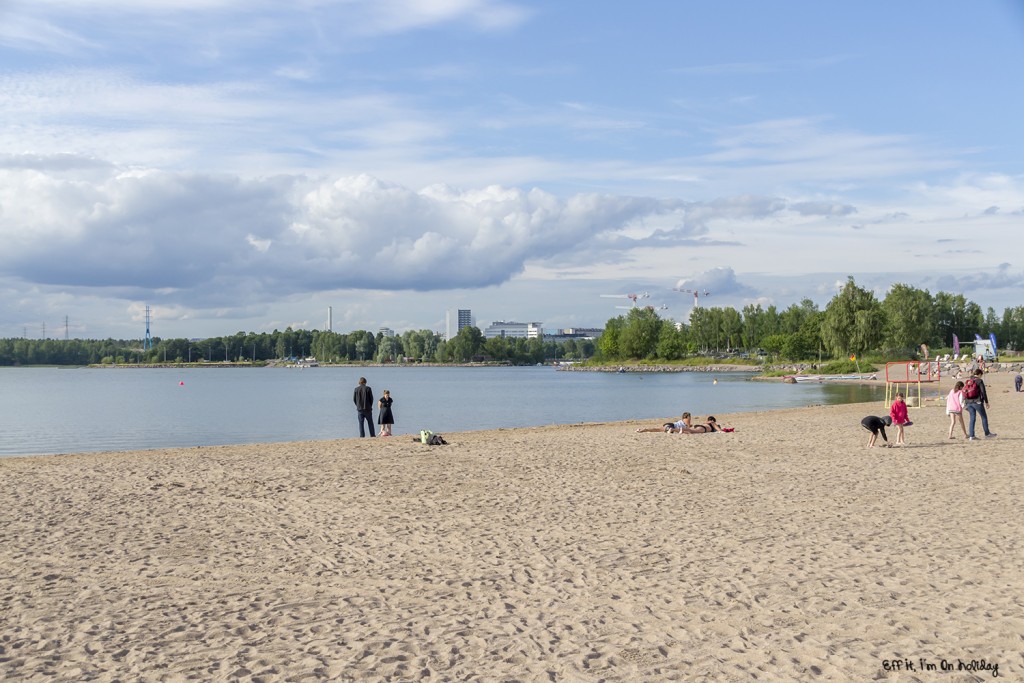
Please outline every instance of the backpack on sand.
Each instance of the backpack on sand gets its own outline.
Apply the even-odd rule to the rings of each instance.
[[[970,378],[965,382],[964,391],[964,396],[968,399],[977,399],[981,397],[981,386],[974,378]]]
[[[420,443],[430,445],[447,445],[448,443],[440,434],[436,434],[429,430],[421,430],[419,439]]]

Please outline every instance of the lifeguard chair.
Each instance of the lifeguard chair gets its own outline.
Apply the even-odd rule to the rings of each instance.
[[[898,361],[885,363],[886,389],[885,404],[887,408],[891,405],[897,393],[904,393],[908,407],[920,408],[923,404],[922,395],[922,384],[939,382],[941,378],[940,362],[933,360],[927,361]],[[912,387],[916,387],[916,398],[912,393]],[[906,387],[901,389],[901,384]]]

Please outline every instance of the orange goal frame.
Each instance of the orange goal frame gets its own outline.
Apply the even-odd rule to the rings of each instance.
[[[922,384],[939,382],[941,378],[941,370],[939,361],[910,361],[903,361],[887,362],[885,367],[886,385],[885,407],[890,407],[897,393],[901,393],[900,386],[907,385],[903,392],[907,398],[908,407],[914,407],[919,408],[923,406],[922,393]],[[916,406],[909,401],[911,394],[910,390],[912,386],[916,386]]]

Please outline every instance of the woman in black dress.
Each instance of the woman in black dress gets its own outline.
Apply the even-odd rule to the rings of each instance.
[[[391,436],[394,420],[391,408],[393,401],[388,390],[384,390],[382,398],[378,402],[379,413],[378,422],[381,426],[380,432],[380,436]]]

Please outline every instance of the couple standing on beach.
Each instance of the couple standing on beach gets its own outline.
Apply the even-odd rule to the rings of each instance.
[[[372,389],[367,385],[367,381],[364,377],[360,377],[357,386],[354,391],[353,400],[356,407],[360,435],[361,439],[366,436],[364,425],[368,428],[370,437],[376,437],[373,425],[373,407],[374,403]],[[393,401],[388,390],[384,390],[382,397],[377,403],[379,410],[378,422],[381,426],[381,436],[391,436],[394,420],[391,408]]]

